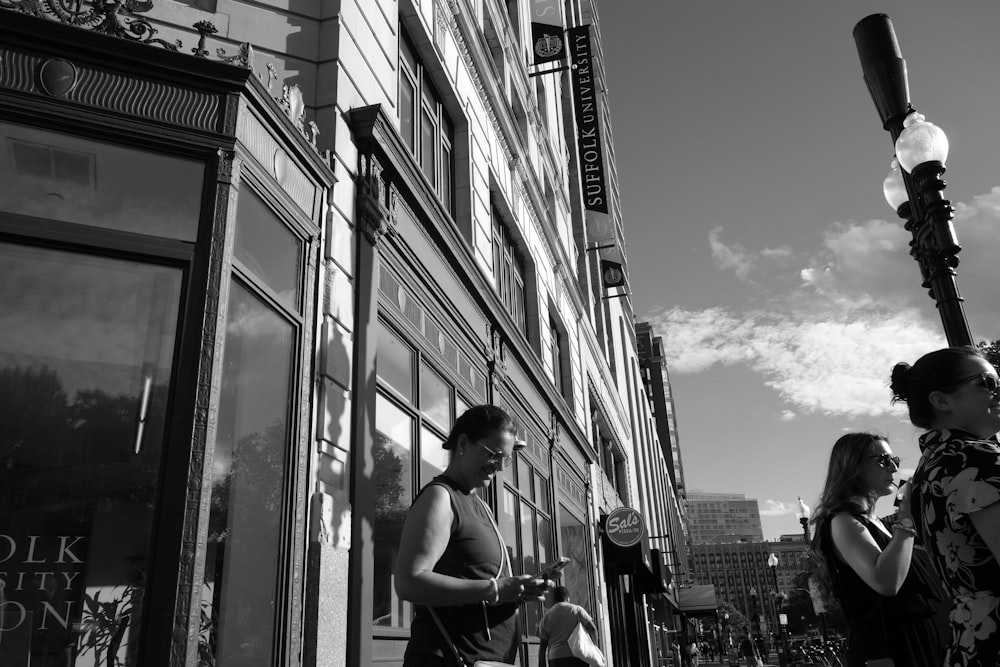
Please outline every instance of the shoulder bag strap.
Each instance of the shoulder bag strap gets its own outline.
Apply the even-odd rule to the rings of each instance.
[[[501,561],[500,568],[496,576],[498,577],[507,576],[512,576],[512,569],[508,557],[507,549],[500,532],[492,511],[484,500],[476,494],[474,494],[484,509],[497,538],[501,553]]]
[[[466,664],[461,657],[455,645],[435,610],[431,607],[427,607],[429,612],[445,641],[445,642],[450,649],[459,667],[466,667]]]

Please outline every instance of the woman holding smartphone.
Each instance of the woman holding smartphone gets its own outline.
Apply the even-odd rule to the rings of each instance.
[[[890,658],[896,666],[921,667],[941,667],[944,657],[945,627],[941,606],[942,594],[924,554],[914,551],[915,529],[906,488],[902,489],[897,519],[891,528],[876,516],[875,507],[877,498],[895,493],[894,475],[898,470],[900,459],[893,455],[886,438],[870,433],[850,433],[837,440],[832,449],[825,488],[813,518],[815,527],[813,550],[823,563],[829,584],[842,606],[849,624],[846,667],[862,667],[872,661]]]
[[[505,411],[489,404],[472,407],[459,417],[443,447],[452,454],[447,469],[421,490],[406,516],[395,567],[395,587],[401,598],[416,604],[403,667],[430,667],[473,664],[481,659],[513,663],[520,641],[517,630],[518,605],[524,602],[542,600],[552,582],[534,575],[512,576],[506,548],[489,507],[478,494],[490,484],[498,471],[511,465],[515,447],[514,422]]]

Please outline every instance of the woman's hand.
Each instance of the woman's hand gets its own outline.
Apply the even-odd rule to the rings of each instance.
[[[539,601],[543,600],[548,590],[552,585],[552,581],[537,578],[532,575],[522,575],[513,577],[498,579],[499,603],[513,603],[525,601]]]
[[[912,519],[911,506],[911,486],[910,482],[906,482],[897,492],[897,496],[899,499],[899,503],[897,507],[897,515],[898,519]]]

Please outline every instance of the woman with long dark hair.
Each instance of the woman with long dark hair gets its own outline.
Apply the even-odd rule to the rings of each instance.
[[[922,457],[913,477],[914,514],[933,563],[951,598],[951,637],[945,664],[949,666],[975,667],[1000,664],[1000,578],[1000,446],[995,435],[1000,429],[1000,393],[997,371],[974,347],[951,347],[926,354],[911,366],[905,363],[894,366],[891,386],[895,401],[906,401],[912,424],[927,430],[919,439]]]
[[[909,500],[904,486],[896,520],[890,529],[874,512],[878,498],[893,494],[897,489],[894,479],[901,459],[893,455],[886,438],[872,433],[849,433],[837,440],[832,449],[825,487],[812,519],[815,526],[813,550],[823,563],[828,584],[838,599],[848,621],[847,667],[862,667],[871,661],[891,659],[896,666],[919,667],[941,667],[944,657],[945,629],[941,612],[942,595],[926,560],[914,552],[915,527],[909,509]]]

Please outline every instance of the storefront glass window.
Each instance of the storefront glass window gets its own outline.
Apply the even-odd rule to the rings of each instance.
[[[289,419],[294,341],[294,327],[241,284],[233,280],[230,293],[217,437],[212,465],[212,497],[203,599],[208,614],[204,636],[220,665],[235,664],[245,660],[257,660],[272,654],[277,601],[285,468],[289,443]]]
[[[191,242],[196,241],[205,171],[202,162],[163,155],[29,127],[0,122],[0,210],[22,215]]]
[[[243,188],[239,193],[235,247],[235,256],[244,264],[272,290],[280,302],[291,309],[296,309],[299,291],[301,242],[281,220],[269,209],[258,195],[248,188]]]
[[[446,469],[449,462],[449,452],[442,448],[443,440],[438,434],[424,426],[421,430],[420,455],[421,453],[420,482],[421,488]]]
[[[376,400],[376,435],[373,454],[373,481],[375,492],[375,520],[373,530],[374,554],[374,570],[373,621],[375,625],[399,628],[409,628],[413,605],[400,599],[395,590],[393,575],[398,547],[407,511],[410,507],[413,494],[412,483],[413,419],[379,393]]]
[[[509,561],[514,574],[521,574],[520,563],[517,554],[517,504],[516,495],[506,488],[502,489],[499,515],[497,519],[499,528],[508,552]]]
[[[590,558],[591,544],[585,524],[561,504],[559,510],[559,528],[561,547],[561,555],[571,558],[571,562],[562,572],[562,583],[569,589],[572,600],[586,609],[593,615],[592,591],[593,585]]]
[[[143,598],[149,571],[148,554],[153,530],[182,279],[179,269],[0,242],[0,460],[0,665],[56,665],[74,667],[110,664],[127,667],[137,665],[137,642],[143,617]]]
[[[413,400],[413,377],[414,355],[412,349],[385,327],[380,324],[378,333],[376,366],[378,378],[400,393],[402,397],[409,401]]]
[[[450,386],[424,364],[421,364],[420,373],[420,407],[425,416],[433,420],[442,428],[449,428],[451,424],[451,401],[452,391]]]

